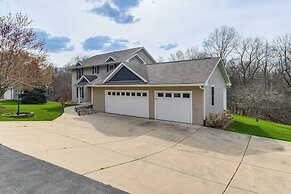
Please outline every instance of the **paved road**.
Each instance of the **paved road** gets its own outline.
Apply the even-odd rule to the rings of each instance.
[[[21,153],[8,148],[0,144],[0,194],[6,194],[27,193],[31,194],[35,193],[36,194],[42,193],[43,194],[65,194],[84,193],[88,194],[93,193],[99,193],[103,194],[108,193],[126,193],[122,191],[80,175],[35,158]]]

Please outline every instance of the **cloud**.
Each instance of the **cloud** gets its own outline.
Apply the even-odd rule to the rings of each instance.
[[[164,50],[170,50],[177,47],[179,45],[177,43],[173,44],[172,43],[168,43],[168,44],[161,45],[160,48]]]
[[[136,19],[131,13],[131,9],[138,7],[141,1],[142,0],[106,0],[104,3],[92,9],[91,12],[102,16],[107,17],[116,22],[117,23],[125,24],[129,24],[134,23],[140,20],[141,19]]]
[[[34,31],[39,39],[41,39],[45,41],[45,48],[48,52],[55,53],[61,52],[64,51],[70,51],[74,50],[74,46],[70,44],[71,42],[70,38],[69,38],[65,36],[57,36],[50,34],[44,30],[40,29],[34,29]]]
[[[87,51],[91,50],[104,51],[108,52],[111,51],[126,49],[129,42],[128,40],[122,38],[116,39],[112,38],[108,36],[104,36],[100,35],[101,36],[90,37],[84,41],[83,45],[83,49]]]

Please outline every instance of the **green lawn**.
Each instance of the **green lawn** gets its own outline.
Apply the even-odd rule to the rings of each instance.
[[[0,121],[50,121],[55,119],[61,115],[63,114],[64,110],[61,104],[56,102],[48,102],[44,104],[20,104],[20,111],[23,112],[34,112],[35,116],[31,118],[10,118],[1,116],[2,114],[16,112],[17,110],[17,101],[0,101]]]
[[[264,137],[283,140],[287,141],[291,141],[291,126],[263,120],[259,120],[257,123],[255,118],[254,118],[238,115],[232,115],[234,118],[234,122],[230,124],[227,128],[227,130],[228,130],[241,133],[254,135]]]

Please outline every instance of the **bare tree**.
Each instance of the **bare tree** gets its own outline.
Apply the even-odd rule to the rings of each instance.
[[[240,37],[238,33],[234,27],[222,26],[218,28],[217,28],[207,37],[203,43],[203,45],[209,55],[214,56],[221,57],[225,63],[228,57],[233,51],[236,47],[239,41]]]
[[[6,16],[1,16],[0,19],[0,96],[2,96],[9,87],[21,86],[32,87],[48,84],[50,80],[49,73],[49,65],[47,62],[47,53],[43,50],[44,42],[38,39],[36,35],[29,26],[31,22],[26,15],[22,15],[21,13],[18,13],[14,17],[11,13]]]
[[[264,42],[262,39],[258,38],[253,38],[249,37],[242,40],[235,49],[235,52],[237,56],[236,61],[237,66],[236,69],[237,70],[236,75],[240,80],[241,84],[244,85],[254,80],[256,74],[260,68],[263,62],[263,60],[265,56],[264,48],[265,48]]]
[[[183,52],[184,51],[179,50],[174,53],[171,53],[169,59],[169,61],[172,61],[185,60],[185,56]]]
[[[72,96],[71,79],[71,73],[68,66],[67,66],[60,68],[54,67],[54,69],[52,75],[52,82],[49,88],[49,99],[53,101],[57,101],[63,104],[66,102],[70,101]]]
[[[191,47],[187,49],[186,48],[185,55],[184,53],[186,59],[196,59],[205,58],[211,56],[205,51],[199,50],[197,46],[193,47]]]
[[[285,81],[289,88],[290,86],[291,88],[291,34],[287,34],[285,35],[279,36],[274,39],[274,46],[277,64],[277,69]]]

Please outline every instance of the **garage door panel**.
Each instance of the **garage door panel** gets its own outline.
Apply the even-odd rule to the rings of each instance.
[[[106,91],[105,104],[105,112],[119,114],[133,116],[144,117],[148,118],[149,116],[148,95],[147,91],[121,91],[114,90],[110,91]]]
[[[173,121],[189,123],[192,123],[192,102],[191,93],[184,93],[177,91],[178,92],[173,92],[170,96],[170,94],[166,92],[162,95],[162,93],[158,92],[155,93],[156,107],[156,119]]]

